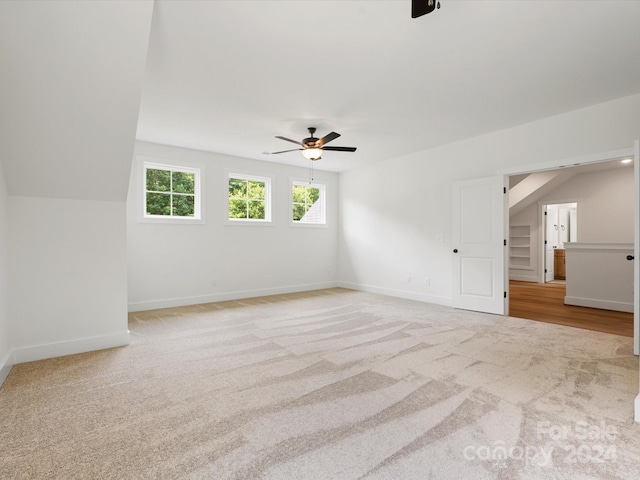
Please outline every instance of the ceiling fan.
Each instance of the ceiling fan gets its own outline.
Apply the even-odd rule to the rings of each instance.
[[[334,131],[321,138],[314,137],[316,129],[315,127],[309,127],[308,129],[310,136],[300,141],[293,140],[282,136],[276,136],[276,138],[296,144],[303,148],[300,148],[275,152],[269,154],[279,154],[294,151],[302,151],[303,156],[313,161],[321,159],[322,151],[331,151],[354,152],[356,151],[356,147],[348,147],[326,146],[326,144],[341,136]]]

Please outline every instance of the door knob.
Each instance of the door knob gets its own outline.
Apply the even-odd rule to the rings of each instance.
[[[453,252],[454,253],[458,253],[458,249],[454,249]]]
[[[626,259],[630,261],[633,260],[634,260],[635,257],[632,255],[628,255],[627,254]]]

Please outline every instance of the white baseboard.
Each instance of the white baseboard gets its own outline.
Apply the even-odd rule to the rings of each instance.
[[[307,284],[252,290],[229,292],[198,296],[173,298],[167,299],[136,302],[130,302],[128,305],[128,311],[133,312],[151,310],[209,303],[265,296],[309,291],[330,288],[334,288],[339,285],[335,282],[322,282],[324,283]]]
[[[634,407],[634,421],[640,423],[640,394],[635,398]]]
[[[583,306],[586,307],[625,312],[632,313],[634,312],[634,303],[616,302],[604,300],[583,298],[579,297],[565,296],[563,302],[567,305]]]
[[[16,364],[40,360],[57,357],[116,347],[128,345],[130,342],[130,336],[128,330],[124,332],[96,337],[92,337],[61,342],[17,348],[13,350],[13,363]]]
[[[344,288],[389,296],[406,299],[447,306],[453,306],[452,298],[431,295],[415,292],[398,290],[375,286],[358,284],[347,282],[338,282],[337,286]]]
[[[11,369],[13,365],[12,356],[12,352],[9,352],[4,359],[0,360],[0,388],[4,382],[9,374]]]

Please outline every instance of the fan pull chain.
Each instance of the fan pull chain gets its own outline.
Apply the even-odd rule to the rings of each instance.
[[[309,184],[311,184],[312,183],[314,179],[314,175],[313,171],[314,167],[314,163],[313,160],[310,160],[311,163],[309,172],[310,174],[309,180]]]

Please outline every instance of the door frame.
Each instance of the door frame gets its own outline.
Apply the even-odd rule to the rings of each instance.
[[[527,165],[498,170],[497,174],[505,176],[505,183],[509,176],[559,169],[568,167],[600,163],[629,158],[634,158],[633,166],[634,172],[634,250],[636,259],[634,269],[634,355],[640,355],[640,261],[639,253],[640,231],[640,143],[637,139],[633,145],[628,148],[564,159],[560,159],[539,164]],[[640,394],[637,400],[636,421],[640,421]],[[508,269],[505,269],[505,285],[508,285],[509,277]],[[509,218],[506,214],[505,229],[509,228]]]
[[[552,201],[540,201],[537,203],[538,207],[538,228],[539,232],[538,239],[542,253],[538,252],[540,254],[539,271],[539,283],[547,283],[545,274],[546,260],[546,248],[544,242],[546,239],[546,224],[548,220],[544,214],[545,208],[550,205],[569,203],[575,203],[580,204],[580,200],[554,200]],[[510,221],[507,217],[507,223]]]
[[[549,237],[549,230],[550,220],[548,217],[548,204],[544,204],[538,207],[539,218],[543,219],[538,221],[539,228],[541,229],[541,239],[540,243],[541,251],[540,274],[539,283],[547,283],[551,281],[555,278],[555,258],[550,263],[550,252],[548,247]]]

